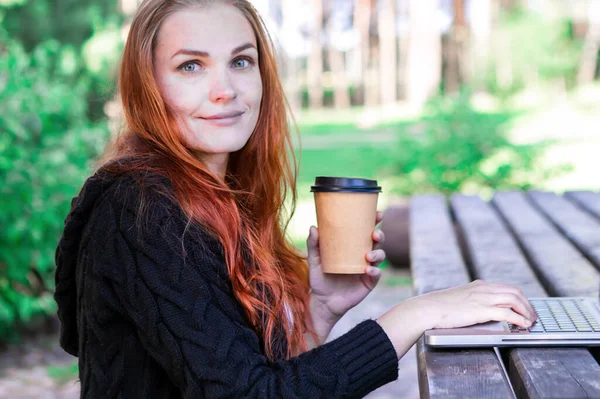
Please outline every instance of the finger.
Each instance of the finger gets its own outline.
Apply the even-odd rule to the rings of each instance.
[[[491,283],[485,282],[481,280],[476,280],[470,283],[470,284],[476,292],[482,293],[495,294],[499,294],[508,293],[516,295],[520,297],[525,304],[528,309],[531,313],[535,313],[532,306],[522,292],[520,288],[511,285],[500,283]]]
[[[533,322],[535,322],[536,321],[538,317],[537,313],[528,299],[526,301],[529,308],[531,309],[532,317],[530,320]]]
[[[525,296],[520,288],[511,285],[499,283],[489,283],[485,285],[489,286],[487,289],[492,292],[502,294],[507,293],[511,294],[516,295],[525,306],[528,310],[528,312],[533,316],[534,314],[537,318],[537,315],[529,301]]]
[[[314,226],[310,226],[309,230],[309,234],[307,240],[307,245],[309,245],[313,247],[317,247],[318,245],[318,228]]]
[[[318,237],[318,230],[316,226],[311,226],[309,230],[309,235],[306,242],[307,244],[307,260],[309,265],[313,265],[318,264],[319,260]]]
[[[512,293],[502,293],[500,294],[493,294],[488,297],[492,305],[497,306],[508,306],[518,313],[522,315],[531,321],[535,320],[534,317],[534,313],[530,310],[526,299]]]
[[[376,223],[374,224],[378,224],[382,221],[383,217],[383,212],[377,211],[376,214]]]
[[[367,266],[365,272],[366,272],[363,281],[366,287],[371,291],[373,290],[378,283],[381,277],[382,273],[382,271],[376,267],[372,266]]]
[[[377,228],[374,232],[373,230],[372,237],[373,241],[378,244],[381,245],[384,243],[385,239],[385,235],[382,230],[378,229]]]
[[[366,255],[366,260],[373,264],[374,266],[378,265],[386,259],[386,255],[384,250],[380,249],[379,249],[368,252]]]
[[[521,294],[522,296],[522,292],[519,288],[512,285],[500,283],[494,283],[484,282],[483,287],[490,292],[498,293],[507,292],[517,294]]]
[[[505,321],[525,328],[529,328],[531,326],[531,322],[522,315],[515,312],[509,308],[495,307],[489,310],[490,320],[499,321]]]

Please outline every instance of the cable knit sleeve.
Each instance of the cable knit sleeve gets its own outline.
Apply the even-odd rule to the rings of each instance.
[[[106,193],[94,212],[88,251],[94,258],[92,270],[86,270],[101,282],[93,291],[106,290],[114,294],[122,308],[119,312],[126,315],[146,350],[167,373],[184,398],[222,398],[245,397],[276,398],[360,397],[397,378],[397,360],[394,348],[385,333],[374,320],[366,320],[340,338],[286,361],[269,362],[261,349],[260,340],[248,324],[241,307],[232,293],[221,254],[215,250],[215,241],[199,228],[188,224],[177,206],[157,193],[144,192],[145,213],[149,215],[148,221],[137,213],[141,189],[133,187],[124,196],[121,187],[119,195]]]

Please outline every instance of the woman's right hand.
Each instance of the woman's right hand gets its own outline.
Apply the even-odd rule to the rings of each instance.
[[[492,321],[504,321],[524,327],[529,328],[538,316],[531,305],[519,288],[503,284],[486,283],[479,279],[466,285],[432,292],[415,298],[417,306],[423,311],[424,315],[430,322],[429,328],[454,328]]]
[[[537,317],[533,308],[519,288],[503,284],[488,283],[478,280],[465,285],[432,292],[409,299],[399,304],[376,320],[389,336],[397,352],[399,358],[403,356],[423,333],[426,329],[439,328],[457,328],[490,321],[506,321],[524,327],[530,327]]]

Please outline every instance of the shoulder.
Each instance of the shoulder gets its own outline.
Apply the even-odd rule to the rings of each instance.
[[[166,265],[193,263],[211,276],[215,277],[215,272],[224,279],[227,277],[222,246],[208,231],[197,223],[190,220],[178,203],[169,180],[164,176],[151,172],[133,172],[116,176],[99,173],[90,178],[98,179],[101,186],[94,208],[88,220],[88,232],[92,241],[100,245],[92,245],[97,250],[106,250],[114,255],[137,258],[143,257],[157,265],[166,273],[172,268]]]
[[[161,224],[162,220],[169,219],[183,223],[187,223],[187,217],[177,201],[171,183],[167,177],[152,171],[124,171],[117,174],[102,168],[86,180],[79,195],[75,200],[80,208],[88,208],[88,223],[93,222],[99,218],[106,222],[114,222],[120,230],[126,231],[135,225],[145,229],[151,229]]]
[[[99,203],[108,202],[115,204],[120,204],[129,208],[136,208],[142,202],[146,200],[165,206],[170,205],[176,205],[174,194],[170,180],[166,177],[155,172],[149,171],[130,171],[121,173],[117,175],[101,169],[84,184],[84,190],[88,184],[99,186],[100,189],[98,196]]]

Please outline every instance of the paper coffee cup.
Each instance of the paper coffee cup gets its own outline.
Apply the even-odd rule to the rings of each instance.
[[[377,181],[357,178],[331,177],[321,177],[316,177],[315,184],[310,189],[314,193],[319,233],[319,242],[321,263],[323,271],[327,273],[346,274],[364,274],[369,263],[366,259],[366,254],[371,251],[373,246],[372,233],[375,227],[378,195],[381,191],[381,187],[377,186]]]

